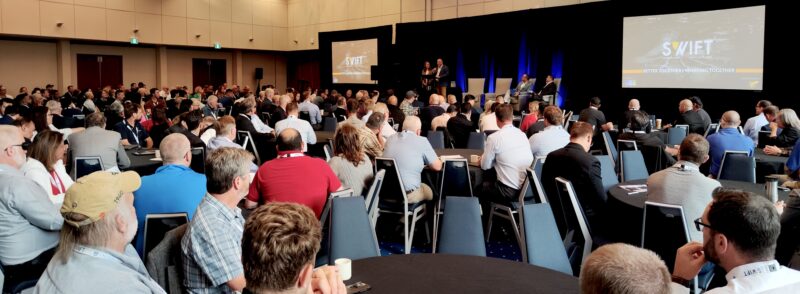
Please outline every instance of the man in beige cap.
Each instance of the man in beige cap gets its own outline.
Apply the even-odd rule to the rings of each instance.
[[[141,179],[135,172],[127,172],[116,174],[100,171],[78,179],[68,190],[60,210],[64,218],[59,248],[34,289],[35,293],[100,293],[112,291],[126,293],[165,293],[163,289],[150,277],[143,263],[130,243],[135,235],[137,228],[137,220],[133,203],[133,192],[140,187]]]

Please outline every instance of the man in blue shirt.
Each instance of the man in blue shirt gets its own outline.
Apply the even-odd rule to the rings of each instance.
[[[206,177],[193,171],[189,166],[192,159],[191,149],[189,141],[183,134],[174,133],[165,137],[160,144],[160,151],[163,161],[163,166],[157,169],[155,174],[143,177],[141,188],[135,192],[134,205],[136,212],[139,226],[135,246],[138,253],[142,255],[144,247],[144,229],[145,219],[148,214],[169,213],[187,213],[190,220],[206,192]]]
[[[433,196],[431,188],[427,184],[422,183],[421,174],[426,165],[433,171],[439,172],[442,169],[443,163],[438,157],[428,140],[424,137],[420,136],[421,124],[420,119],[415,116],[408,116],[403,123],[403,131],[389,138],[386,142],[383,157],[391,158],[395,159],[400,176],[403,182],[409,203],[415,203],[424,200],[431,200]]]
[[[116,124],[114,128],[121,136],[121,142],[123,146],[132,145],[137,145],[142,147],[151,148],[153,147],[153,143],[152,138],[150,138],[147,132],[140,123],[142,117],[142,113],[138,104],[132,103],[134,104],[126,104],[124,108],[124,120]]]
[[[707,140],[709,141],[711,162],[710,172],[712,176],[716,177],[718,175],[723,156],[726,151],[742,151],[747,152],[749,156],[752,156],[755,147],[753,141],[748,137],[740,133],[737,128],[740,123],[740,115],[735,111],[728,111],[724,113],[720,122],[720,130],[715,134],[708,136]]]
[[[299,105],[299,111],[304,112],[308,112],[310,119],[310,123],[315,126],[320,124],[322,122],[322,118],[319,107],[311,101],[310,96],[310,91],[305,91],[301,96],[301,102]]]

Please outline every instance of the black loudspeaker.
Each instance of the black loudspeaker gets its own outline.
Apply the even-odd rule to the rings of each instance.
[[[263,79],[263,68],[255,68],[255,78],[256,80],[260,80]]]
[[[380,79],[379,67],[375,65],[374,65],[370,67],[371,73],[371,77],[370,79],[374,81]]]

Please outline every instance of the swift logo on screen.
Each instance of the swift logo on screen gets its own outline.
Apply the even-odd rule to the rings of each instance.
[[[344,62],[345,66],[351,66],[362,65],[367,57],[368,56],[353,56],[355,57],[346,56]]]
[[[662,55],[666,57],[673,56],[699,56],[704,55],[706,56],[711,55],[711,46],[714,41],[713,39],[705,39],[703,40],[675,41],[662,43]]]

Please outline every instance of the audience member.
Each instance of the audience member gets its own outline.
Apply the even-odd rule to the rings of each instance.
[[[271,203],[259,208],[252,213],[245,224],[242,240],[243,267],[247,284],[247,292],[255,294],[276,293],[326,293],[343,294],[347,291],[334,266],[327,266],[314,270],[315,256],[319,250],[321,241],[321,230],[319,222],[314,216],[311,210],[300,205],[284,203]]]
[[[360,106],[359,100],[353,99],[349,99],[346,101],[347,113],[347,119],[343,121],[338,124],[337,128],[342,126],[344,124],[351,124],[357,127],[363,127],[366,123],[358,117],[358,113]]]
[[[70,186],[74,183],[67,172],[64,163],[67,146],[64,142],[64,137],[61,133],[45,130],[37,135],[28,149],[28,159],[20,169],[25,176],[31,179],[44,189],[50,199],[56,206],[60,206],[63,201],[64,195]]]
[[[288,202],[302,204],[312,209],[317,216],[321,215],[323,207],[329,194],[340,189],[341,185],[339,180],[324,160],[307,156],[302,153],[304,144],[298,131],[290,128],[279,133],[277,143],[278,157],[263,164],[256,173],[244,206],[249,209],[268,202]]]
[[[618,293],[638,293],[667,294],[671,292],[671,280],[669,271],[663,260],[656,254],[651,251],[622,243],[616,243],[603,246],[597,249],[583,262],[579,278],[580,282],[580,293],[585,294]]]
[[[531,136],[529,140],[530,149],[534,157],[546,156],[551,152],[555,150],[560,149],[570,143],[570,135],[563,128],[563,115],[560,109],[555,106],[547,106],[543,114],[545,129]]]
[[[203,118],[202,114],[200,110],[191,110],[193,111],[186,112],[181,115],[181,124],[186,130],[180,133],[186,136],[189,141],[192,148],[201,147],[205,149],[206,145],[204,141],[200,138],[201,132],[204,128],[204,124],[202,122]]]
[[[479,128],[481,132],[491,131],[495,131],[499,130],[499,126],[497,124],[495,109],[502,104],[498,102],[488,103],[488,101],[485,105],[485,111],[480,115],[479,122]]]
[[[787,108],[779,110],[776,120],[777,124],[771,126],[771,134],[764,144],[772,148],[768,151],[766,147],[764,151],[770,154],[774,154],[777,148],[793,147],[800,136],[800,120],[794,110]],[[777,127],[783,130],[777,135]]]
[[[526,131],[529,127],[538,121],[540,116],[539,110],[539,106],[540,102],[538,101],[533,101],[527,104],[527,108],[528,114],[525,115],[520,125],[520,130]]]
[[[3,293],[12,286],[24,281],[39,278],[55,251],[55,247],[58,243],[58,231],[62,228],[63,219],[43,189],[32,180],[24,176],[18,169],[26,162],[25,151],[21,148],[25,141],[18,128],[11,126],[0,126],[0,174],[0,249],[0,262],[3,266],[3,274],[5,278]]]
[[[769,124],[763,112],[765,108],[770,106],[773,104],[768,100],[761,100],[757,102],[755,108],[756,116],[749,118],[746,122],[743,128],[745,135],[751,138],[752,141],[758,146],[758,133],[762,127]]]
[[[631,111],[630,116],[630,121],[626,123],[628,127],[629,132],[622,133],[618,137],[619,140],[634,140],[645,157],[658,155],[657,162],[662,163],[658,166],[651,166],[652,170],[658,171],[663,167],[672,166],[675,162],[674,156],[678,155],[678,149],[666,145],[660,137],[650,131],[651,128],[649,116],[645,113],[641,111]],[[644,147],[650,147],[660,150],[660,154],[648,153],[649,150]]]
[[[322,118],[319,107],[311,101],[310,96],[310,92],[306,91],[301,95],[301,100],[298,106],[299,112],[308,112],[310,119],[310,125],[320,125],[322,122]]]
[[[446,128],[447,122],[458,114],[458,111],[456,105],[449,105],[446,111],[442,114],[434,118],[431,123],[431,131],[435,131],[438,127]]]
[[[218,102],[218,97],[213,95],[212,95],[207,98],[205,107],[203,107],[203,112],[205,116],[210,116],[216,119],[220,116],[220,106]]]
[[[209,154],[206,160],[207,193],[203,198],[188,226],[181,242],[181,252],[183,263],[183,285],[189,293],[212,292],[210,293],[242,291],[246,285],[242,263],[241,244],[244,220],[238,204],[247,193],[251,180],[248,164],[253,158],[246,150],[222,147]]]
[[[716,133],[709,135],[707,139],[710,146],[709,153],[711,160],[710,175],[715,178],[719,172],[723,157],[726,151],[743,151],[748,153],[748,156],[753,156],[755,146],[750,138],[740,133],[737,128],[740,124],[740,115],[735,111],[728,111],[723,114],[719,124],[719,129]]]
[[[141,188],[134,193],[135,197],[134,205],[139,226],[135,246],[140,256],[144,253],[144,224],[148,214],[175,213],[187,213],[189,219],[191,220],[198,206],[205,195],[206,176],[195,172],[189,167],[192,160],[191,146],[188,139],[182,134],[174,133],[165,137],[159,147],[163,165],[156,170],[154,174],[142,177]]]
[[[112,171],[119,172],[121,168],[127,168],[130,164],[130,160],[122,145],[120,133],[112,131],[105,130],[106,122],[104,115],[101,113],[93,113],[86,117],[86,130],[82,132],[70,135],[67,139],[68,140],[73,157],[94,156],[99,156],[103,163],[103,169],[107,171]]]
[[[403,188],[406,192],[409,203],[415,203],[424,200],[431,200],[434,194],[428,184],[422,183],[421,174],[424,167],[427,166],[433,171],[440,171],[442,168],[442,162],[437,156],[430,143],[426,138],[419,135],[422,126],[419,118],[415,116],[407,116],[403,124],[403,131],[389,138],[386,143],[386,147],[383,153],[383,157],[393,158],[396,162],[398,171],[404,185]]]
[[[699,113],[693,110],[693,105],[690,99],[683,99],[679,104],[679,109],[681,116],[677,123],[677,124],[688,125],[689,127],[689,133],[693,133],[703,135],[708,127]],[[669,123],[665,128],[672,127]]]
[[[500,129],[487,138],[480,162],[481,168],[485,170],[494,169],[497,175],[497,181],[487,194],[491,195],[490,201],[507,204],[517,199],[519,192],[526,177],[526,169],[530,167],[533,161],[533,157],[529,151],[529,146],[526,135],[513,125],[513,108],[509,103],[497,106],[496,117],[496,122]]]
[[[607,122],[605,116],[603,112],[598,109],[601,107],[601,101],[599,97],[592,97],[590,100],[589,107],[585,109],[580,112],[579,121],[586,122],[593,126],[596,132],[607,131],[613,129],[613,125],[611,122]]]
[[[467,148],[470,133],[476,132],[469,118],[471,114],[472,108],[471,104],[467,103],[462,103],[460,106],[460,113],[447,121],[447,129],[454,143],[454,148]]]
[[[438,94],[431,94],[429,101],[429,105],[419,110],[419,118],[422,124],[421,136],[426,136],[428,131],[431,130],[431,126],[433,119],[445,113],[445,109],[439,106],[440,99]]]
[[[390,113],[387,105],[383,103],[379,102],[374,105],[373,109],[374,113],[382,113],[384,116],[383,123],[380,130],[381,136],[386,139],[393,135],[397,133],[393,127],[388,123],[391,118]],[[402,123],[394,120],[394,124],[400,124]]]
[[[628,108],[624,113],[624,120],[619,124],[619,128],[623,129],[628,128],[628,124],[631,122],[631,118],[632,118],[635,112],[640,111],[640,104],[639,100],[634,98],[630,100],[628,104]]]
[[[138,105],[139,104],[127,104],[124,111],[125,115],[125,120],[117,123],[114,130],[121,134],[121,139],[122,145],[138,145],[147,148],[152,148],[153,144],[152,140],[139,122],[142,118],[142,114]]]
[[[688,287],[691,279],[698,274],[708,260],[726,271],[727,286],[709,290],[705,293],[800,293],[800,272],[782,266],[774,259],[776,244],[781,228],[778,213],[773,205],[765,197],[747,192],[723,189],[715,192],[712,196],[714,200],[709,203],[700,219],[695,220],[695,228],[703,233],[703,243],[690,242],[677,250],[673,275],[673,293],[689,293]]]
[[[693,96],[688,99],[692,102],[693,106],[693,111],[697,112],[699,115],[705,127],[704,132],[708,127],[711,123],[711,119],[709,114],[703,109],[703,104],[701,100],[698,96]]]
[[[127,172],[116,175],[108,172],[96,172],[77,181],[67,192],[64,203],[61,208],[65,224],[62,229],[58,250],[34,289],[35,293],[96,293],[112,291],[122,293],[165,293],[163,289],[152,279],[130,243],[136,234],[137,224],[132,194],[140,185],[140,177],[134,172]],[[91,281],[87,281],[87,277],[91,277]]]
[[[290,128],[295,130],[300,133],[303,143],[303,152],[307,152],[308,145],[316,144],[317,140],[315,132],[311,124],[307,121],[298,118],[299,111],[298,104],[293,102],[288,104],[286,108],[287,114],[287,118],[276,123],[275,127],[275,131],[279,136],[282,131]]]
[[[344,187],[353,189],[355,195],[361,195],[365,193],[364,189],[368,186],[368,182],[371,181],[373,174],[373,166],[371,161],[364,151],[362,146],[359,141],[359,134],[357,129],[351,125],[343,125],[336,134],[333,140],[333,150],[335,155],[327,162],[331,169],[338,178]]]
[[[413,91],[410,90],[406,92],[405,98],[401,103],[399,107],[399,109],[403,112],[404,116],[408,117],[409,116],[416,116],[419,109],[415,109],[414,102],[417,98],[417,94]]]

